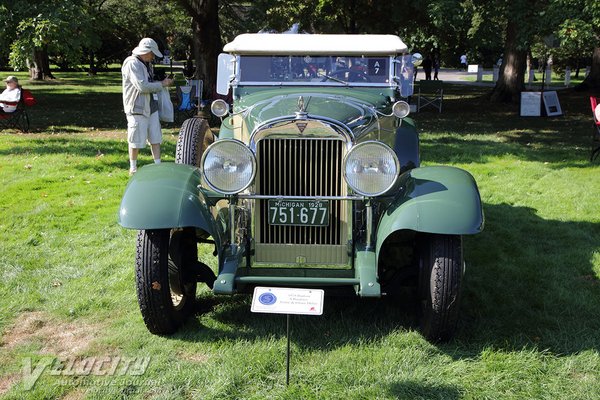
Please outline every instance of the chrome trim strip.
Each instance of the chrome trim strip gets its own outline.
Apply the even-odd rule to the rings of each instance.
[[[240,194],[236,196],[241,199],[266,199],[289,200],[340,200],[359,201],[363,201],[367,199],[367,197],[358,195],[338,196],[283,196],[269,195],[247,194]]]
[[[366,205],[366,248],[367,250],[371,250],[372,245],[372,241],[373,219],[373,214],[372,205],[370,201],[368,201]]]
[[[387,83],[376,83],[348,82],[343,84],[339,82],[285,82],[281,81],[275,82],[247,81],[238,81],[236,86],[261,86],[278,87],[295,86],[316,87],[325,86],[332,87],[330,86],[339,87],[374,87],[395,88],[399,85],[394,81]]]

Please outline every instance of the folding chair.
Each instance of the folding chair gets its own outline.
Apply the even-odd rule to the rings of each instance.
[[[437,80],[420,80],[419,85],[417,105],[417,111],[420,112],[422,108],[428,107],[432,107],[436,109],[441,113],[442,112],[443,94],[443,81]]]
[[[592,163],[596,157],[597,158],[600,153],[600,121],[597,116],[595,110],[596,112],[596,108],[600,102],[600,97],[590,96],[590,100],[593,118],[594,120],[594,130],[592,144],[592,149],[590,159]]]
[[[194,104],[197,106],[202,99],[203,84],[203,80],[186,79],[187,86],[188,85],[192,87],[191,96],[191,98]]]
[[[26,108],[35,105],[36,101],[31,92],[28,90],[21,88],[21,96],[19,102],[15,104],[17,107],[15,111],[10,113],[0,112],[0,129],[18,129],[22,132],[29,132],[29,117]]]
[[[197,105],[193,100],[193,93],[194,87],[187,85],[185,86],[178,86],[176,90],[177,97],[178,103],[175,109],[176,115],[179,122],[182,116],[184,120],[195,115],[197,109]]]
[[[186,79],[186,85],[177,87],[177,94],[178,104],[175,108],[175,114],[177,122],[179,123],[186,119],[197,115],[198,111],[198,105],[202,100],[202,94],[203,80],[198,80]]]

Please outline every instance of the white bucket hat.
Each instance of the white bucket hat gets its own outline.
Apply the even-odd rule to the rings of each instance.
[[[158,57],[163,57],[162,53],[159,51],[157,43],[153,39],[149,38],[143,38],[139,43],[137,47],[132,50],[133,55],[141,55],[146,54],[151,52]]]

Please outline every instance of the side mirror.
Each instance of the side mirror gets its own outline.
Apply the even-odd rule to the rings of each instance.
[[[230,83],[234,77],[235,71],[235,56],[226,53],[222,53],[218,56],[217,67],[217,77],[216,90],[218,94],[224,95],[228,95],[229,87]]]
[[[423,60],[423,56],[419,53],[414,53],[412,56],[411,63],[415,66],[420,66]]]

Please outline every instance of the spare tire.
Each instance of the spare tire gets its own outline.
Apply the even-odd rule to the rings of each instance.
[[[180,130],[176,148],[176,152],[175,163],[191,165],[199,167],[202,155],[204,151],[215,139],[206,120],[202,118],[194,117],[184,121]]]

